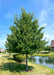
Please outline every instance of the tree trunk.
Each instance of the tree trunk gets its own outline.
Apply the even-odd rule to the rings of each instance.
[[[27,53],[26,55],[26,71],[28,71],[28,67],[27,58]]]

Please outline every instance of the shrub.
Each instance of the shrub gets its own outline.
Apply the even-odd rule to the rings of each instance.
[[[50,52],[48,51],[41,51],[41,54],[48,54]]]
[[[18,61],[19,62],[25,61],[25,55],[22,55],[17,54],[13,55],[14,60]]]

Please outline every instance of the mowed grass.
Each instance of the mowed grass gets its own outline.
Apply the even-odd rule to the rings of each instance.
[[[39,54],[34,53],[33,56],[50,56],[54,57],[54,53],[42,54],[39,53]]]
[[[0,57],[0,75],[54,75],[54,70],[51,69],[40,65],[34,64],[30,62],[28,62],[28,66],[29,70],[27,73],[25,70],[26,67],[25,62],[20,63],[13,60],[12,57],[10,57],[6,55],[2,57]]]

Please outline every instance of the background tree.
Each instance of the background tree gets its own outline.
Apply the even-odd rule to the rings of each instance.
[[[52,51],[52,47],[51,47],[47,45],[45,48],[45,51]]]
[[[7,40],[5,45],[7,50],[10,52],[14,52],[22,54],[26,54],[26,71],[28,71],[27,60],[27,55],[30,54],[34,53],[38,50],[42,50],[40,49],[44,47],[46,43],[44,39],[43,41],[43,34],[42,29],[44,29],[44,27],[39,27],[39,25],[38,20],[34,18],[34,14],[32,12],[32,15],[29,11],[29,13],[26,13],[24,8],[23,8],[21,9],[22,13],[19,18],[17,17],[19,16],[15,15],[14,20],[14,25],[10,26],[11,34],[10,35],[8,34]]]

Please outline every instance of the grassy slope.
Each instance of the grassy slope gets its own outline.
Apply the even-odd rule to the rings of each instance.
[[[24,62],[23,63],[19,63],[13,60],[7,56],[3,57],[1,57],[0,60],[0,75],[54,75],[54,70],[51,69],[43,66],[34,64],[29,62],[28,65],[29,65],[29,69],[31,69],[33,70],[28,72],[24,71],[26,66]]]

